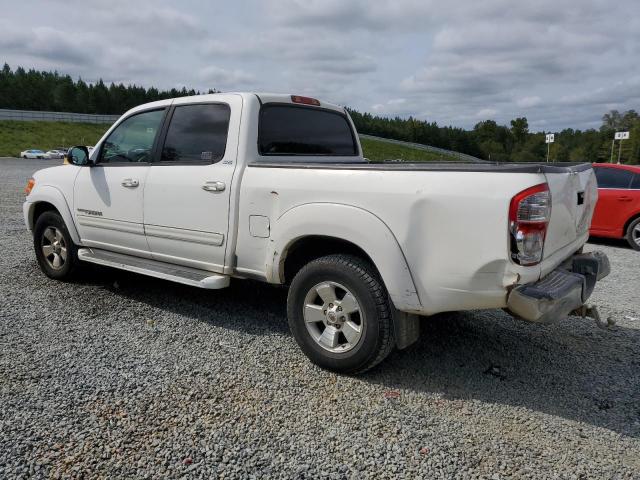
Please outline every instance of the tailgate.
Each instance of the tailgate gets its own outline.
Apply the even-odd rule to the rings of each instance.
[[[545,175],[551,194],[552,208],[544,248],[544,259],[548,258],[556,252],[579,239],[588,231],[597,199],[597,185],[594,172],[590,165],[579,165],[559,171],[546,171]]]

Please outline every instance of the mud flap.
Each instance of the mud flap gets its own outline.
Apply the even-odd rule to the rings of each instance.
[[[395,338],[396,348],[400,350],[407,348],[418,340],[419,336],[419,327],[420,317],[417,315],[399,311],[394,308],[393,313],[394,332]]]

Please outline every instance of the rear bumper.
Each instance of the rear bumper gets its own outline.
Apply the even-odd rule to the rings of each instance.
[[[565,317],[572,311],[582,306],[590,296],[594,289],[596,282],[610,274],[610,265],[607,256],[601,252],[590,252],[590,253],[574,255],[553,271],[537,282],[516,287],[509,294],[507,302],[507,309],[515,316],[530,321],[540,323],[548,323],[559,320]]]

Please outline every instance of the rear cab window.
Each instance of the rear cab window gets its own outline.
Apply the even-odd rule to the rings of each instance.
[[[260,111],[258,142],[259,154],[265,157],[316,157],[314,161],[321,161],[325,157],[333,157],[324,161],[338,161],[335,157],[358,157],[359,151],[354,132],[346,115],[340,112],[327,109],[289,104],[264,104]],[[358,161],[358,158],[351,158],[347,161]],[[290,161],[300,161],[300,158],[294,158]]]

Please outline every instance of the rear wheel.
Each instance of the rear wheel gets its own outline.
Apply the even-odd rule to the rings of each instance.
[[[323,368],[342,373],[356,373],[368,370],[386,358],[394,346],[393,327],[390,307],[386,291],[374,268],[367,262],[357,257],[348,255],[331,255],[314,260],[300,270],[292,282],[288,297],[288,314],[290,329],[298,344],[311,361]]]
[[[640,251],[640,217],[631,222],[627,229],[626,235],[626,239],[632,248]]]
[[[78,263],[77,254],[77,248],[73,243],[66,226],[62,218],[57,212],[51,211],[47,211],[40,215],[37,220],[34,229],[34,246],[37,260],[42,271],[49,277],[54,279],[65,280],[72,277],[76,269]]]

